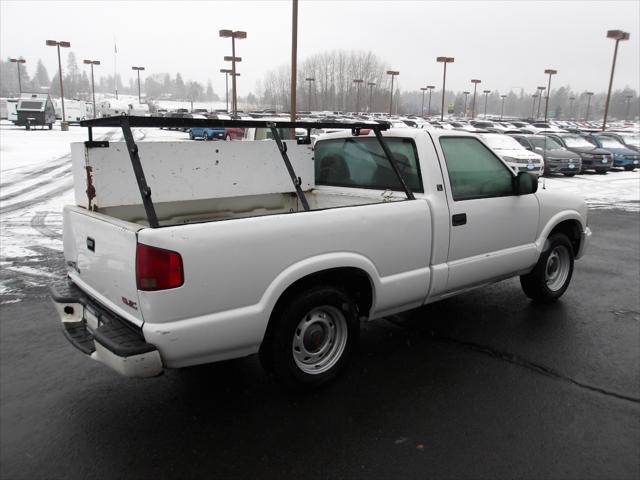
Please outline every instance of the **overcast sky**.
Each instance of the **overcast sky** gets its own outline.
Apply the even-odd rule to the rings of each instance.
[[[555,86],[570,84],[574,90],[606,91],[615,41],[606,38],[607,29],[621,29],[630,33],[630,41],[620,43],[614,88],[629,86],[638,90],[640,73],[640,1],[520,1],[492,2],[484,1],[448,2],[372,0],[364,1],[300,0],[298,62],[309,55],[331,49],[371,50],[392,68],[400,71],[400,89],[415,90],[427,84],[442,85],[442,65],[435,62],[437,56],[454,56],[456,62],[448,67],[447,87],[456,90],[471,89],[470,78],[481,78],[483,88],[503,91],[522,88],[531,92],[539,85],[546,85],[545,68],[555,68],[560,73],[552,80]],[[117,65],[125,83],[132,77],[131,65],[144,65],[149,73],[167,72],[203,82],[212,78],[214,90],[220,94],[224,91],[224,77],[218,70],[226,67],[222,57],[231,54],[230,39],[218,38],[218,29],[246,30],[249,38],[237,42],[237,55],[243,59],[237,70],[242,73],[237,87],[241,96],[255,90],[257,81],[270,69],[291,62],[291,1],[178,2],[54,1],[37,2],[0,0],[0,54],[2,58],[24,56],[32,75],[37,61],[41,57],[52,77],[58,67],[55,48],[45,46],[45,39],[70,41],[79,63],[85,58],[103,61],[96,74],[114,73],[114,37],[118,48]]]

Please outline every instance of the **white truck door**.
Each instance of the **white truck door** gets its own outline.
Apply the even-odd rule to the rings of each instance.
[[[511,275],[528,268],[536,262],[537,252],[534,244],[539,220],[539,205],[535,195],[514,195],[512,187],[513,175],[507,166],[477,138],[468,136],[452,137],[441,136],[439,142],[448,174],[445,179],[448,184],[447,194],[450,207],[450,238],[448,259],[449,271],[447,291],[451,292]]]

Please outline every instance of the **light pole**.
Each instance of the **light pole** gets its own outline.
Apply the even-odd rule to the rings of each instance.
[[[630,33],[619,30],[611,30],[607,32],[607,38],[615,39],[615,43],[613,59],[610,78],[607,96],[606,98],[603,122],[602,127],[602,131],[605,131],[612,86],[616,61],[619,42],[628,40],[630,37]]]
[[[503,118],[504,108],[504,104],[506,96],[507,95],[500,95],[500,96],[502,100],[501,107],[501,111],[500,120],[504,119]]]
[[[92,93],[93,113],[93,117],[95,120],[96,116],[95,92],[94,83],[94,65],[100,65],[100,61],[94,60],[88,60],[87,59],[83,60],[84,65],[85,64],[91,65],[91,75]]]
[[[435,88],[435,86],[431,85],[429,85],[425,88],[429,89],[429,90],[428,111],[427,116],[430,116],[431,110],[431,104],[432,92]]]
[[[557,74],[557,70],[551,69],[546,69],[545,68],[544,73],[549,75],[547,90],[547,93],[545,107],[545,114],[544,121],[547,122],[548,114],[548,109],[551,90],[550,91],[551,79],[552,75]]]
[[[141,104],[141,97],[140,78],[140,71],[144,71],[145,69],[145,67],[137,66],[131,66],[132,70],[137,71],[138,90],[139,104]]]
[[[18,78],[19,88],[19,94],[23,93],[22,92],[21,87],[21,79],[20,64],[22,64],[26,63],[26,60],[21,57],[19,58],[9,58],[9,62],[16,63],[17,67]]]
[[[424,105],[425,95],[425,91],[430,90],[426,87],[421,87],[420,89],[422,92],[422,102],[421,113],[421,117],[424,117]]]
[[[633,97],[633,95],[626,95],[625,97],[626,101],[626,105],[625,120],[630,120],[629,115],[630,106],[631,100]]]
[[[359,95],[360,85],[365,81],[362,79],[354,79],[353,82],[354,83],[356,84],[356,114],[360,113],[359,112]]]
[[[468,95],[471,93],[468,91],[463,91],[464,97],[465,95],[464,106],[464,111],[463,109],[464,118],[467,118],[467,107]]]
[[[536,99],[540,96],[536,93],[537,94],[532,94],[533,101],[532,104],[532,111],[531,116],[532,120],[535,120],[534,114],[535,112]]]
[[[538,106],[537,113],[535,119],[536,121],[540,116],[540,110],[543,93],[543,91],[547,88],[543,86],[539,86],[537,87],[539,99],[538,100]]]
[[[220,69],[220,73],[224,73],[225,75],[225,81],[226,101],[226,112],[229,113],[229,96],[228,79],[228,75],[232,73],[232,69]]]
[[[591,99],[594,94],[594,92],[585,92],[585,95],[587,95],[588,100],[586,112],[585,117],[585,121],[588,121],[589,119],[590,105]]]
[[[569,98],[570,104],[570,113],[569,118],[572,119],[573,119],[573,103],[575,99],[573,96]]]
[[[68,131],[69,126],[66,120],[65,112],[64,99],[63,85],[61,65],[60,48],[70,48],[70,42],[64,41],[47,40],[46,43],[47,46],[56,46],[57,48],[59,68],[59,75],[61,95],[62,112],[61,131]]]
[[[305,81],[309,82],[308,83],[308,111],[311,112],[311,83],[314,82],[315,82],[315,78],[311,77],[305,78]]]
[[[386,73],[391,76],[391,92],[390,99],[389,116],[393,115],[392,114],[393,98],[393,89],[394,77],[400,73],[399,71],[388,70]]]
[[[225,56],[223,61],[231,61],[232,65],[232,100],[233,118],[237,118],[237,102],[236,73],[236,62],[239,62],[243,59],[240,57],[236,57],[235,50],[235,39],[247,39],[247,33],[243,31],[221,30],[219,32],[219,36],[223,38],[232,38],[232,56]],[[294,95],[293,91],[291,95]]]
[[[444,112],[446,80],[446,71],[447,63],[453,63],[455,59],[452,57],[437,57],[437,62],[444,64],[443,83],[442,97],[441,108],[441,121],[444,120]]]
[[[486,120],[487,106],[488,94],[492,92],[489,90],[484,90],[483,92],[485,95],[484,116],[485,121]]]
[[[477,84],[481,83],[481,80],[477,79],[472,79],[471,81],[474,85],[474,89],[472,107],[472,119],[476,118],[475,117],[475,113],[476,97]]]
[[[369,109],[369,113],[371,113],[373,104],[372,105],[373,91],[373,87],[377,86],[375,82],[368,82],[368,86],[370,87],[370,92]]]

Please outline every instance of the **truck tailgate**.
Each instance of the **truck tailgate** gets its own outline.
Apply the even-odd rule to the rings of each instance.
[[[63,226],[64,254],[69,276],[81,289],[115,313],[139,326],[143,324],[143,318],[138,306],[138,294],[135,271],[137,232],[144,227],[74,206],[65,206]]]

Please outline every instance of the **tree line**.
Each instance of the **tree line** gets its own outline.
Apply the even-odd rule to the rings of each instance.
[[[51,79],[42,61],[38,60],[34,75],[30,76],[27,64],[19,63],[12,63],[8,59],[0,61],[0,97],[15,97],[19,96],[18,67],[20,71],[20,80],[22,91],[32,93],[47,92],[56,97],[60,97],[60,80],[58,70]],[[178,73],[173,77],[168,73],[156,73],[141,78],[141,88],[147,98],[162,98],[180,100],[207,101],[218,101],[219,97],[212,88],[211,81],[205,86],[196,81],[186,80]],[[80,68],[74,52],[70,50],[63,71],[63,90],[66,98],[83,98],[88,100],[91,94],[90,66],[81,65],[86,68]],[[119,94],[138,95],[137,79],[131,78],[127,84],[123,84],[121,76],[112,74],[100,75],[101,66],[95,66],[94,71],[95,89],[97,93],[115,93],[117,81],[117,90]]]

